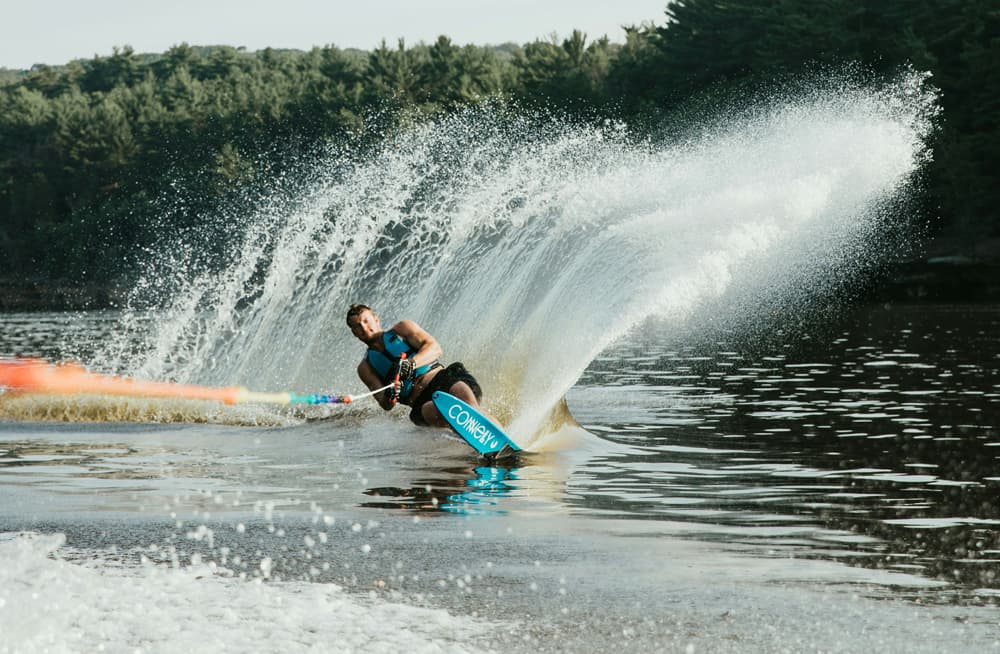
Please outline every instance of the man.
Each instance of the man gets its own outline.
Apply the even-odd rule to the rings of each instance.
[[[434,391],[444,391],[462,400],[481,411],[482,391],[477,381],[459,361],[445,367],[437,361],[444,351],[434,337],[412,320],[403,320],[388,330],[383,330],[379,318],[370,307],[362,304],[352,304],[345,319],[353,334],[369,347],[357,369],[358,375],[368,388],[374,390],[393,383],[390,388],[374,397],[385,411],[391,410],[398,401],[411,407],[410,418],[417,425],[447,428],[448,424],[440,414],[431,399]],[[393,385],[398,373],[399,383]]]

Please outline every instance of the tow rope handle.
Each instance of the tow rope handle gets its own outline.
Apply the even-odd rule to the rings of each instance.
[[[393,385],[395,391],[392,398],[391,402],[391,406],[395,406],[398,400],[400,379],[400,370],[397,366],[397,370]],[[400,361],[405,360],[407,356],[405,352],[400,355]]]

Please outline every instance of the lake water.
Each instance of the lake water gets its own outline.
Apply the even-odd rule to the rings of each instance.
[[[911,652],[964,652],[1000,650],[1000,509],[996,495],[1000,481],[1000,308],[992,306],[858,306],[812,328],[753,340],[663,335],[654,326],[618,341],[594,360],[566,396],[567,409],[583,429],[564,426],[540,454],[527,454],[506,468],[486,468],[458,441],[363,406],[284,413],[266,407],[230,408],[195,402],[0,395],[0,652],[349,651],[446,651]],[[118,324],[114,313],[0,315],[0,353],[86,359]]]

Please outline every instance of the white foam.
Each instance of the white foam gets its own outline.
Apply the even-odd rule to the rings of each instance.
[[[349,594],[334,584],[247,581],[225,576],[224,570],[206,564],[177,569],[160,566],[118,566],[73,563],[59,557],[64,535],[0,534],[0,652],[7,654],[103,652],[353,652],[452,652],[481,651],[474,638],[492,628],[488,622],[397,602]]]

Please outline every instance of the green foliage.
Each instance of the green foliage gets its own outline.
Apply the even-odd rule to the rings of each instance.
[[[541,103],[593,108],[603,106],[606,102],[608,76],[616,50],[606,37],[588,44],[586,35],[576,29],[569,37],[561,42],[554,37],[549,41],[537,41],[527,45],[515,59],[518,76],[519,95],[526,100]]]
[[[25,75],[24,71],[9,69],[0,67],[0,86],[17,83],[21,81]]]
[[[621,46],[574,31],[568,37],[489,47],[456,44],[443,35],[432,43],[381,45],[370,53],[327,46],[305,52],[269,49],[254,53],[235,47],[176,45],[163,54],[137,54],[129,47],[115,48],[110,56],[18,71],[0,70],[0,276],[106,284],[127,279],[135,257],[165,234],[186,229],[228,197],[254,188],[287,168],[289,154],[321,146],[326,141],[391,134],[401,120],[415,120],[489,98],[510,98],[524,105],[543,105],[586,120],[615,116],[642,127],[722,90],[764,85],[776,79],[793,79],[805,70],[849,62],[886,76],[907,64],[933,72],[932,82],[942,91],[943,121],[927,183],[932,214],[972,252],[981,239],[1000,237],[999,191],[995,182],[1000,156],[1000,15],[994,0],[678,0],[665,4],[661,21],[626,28]]]

